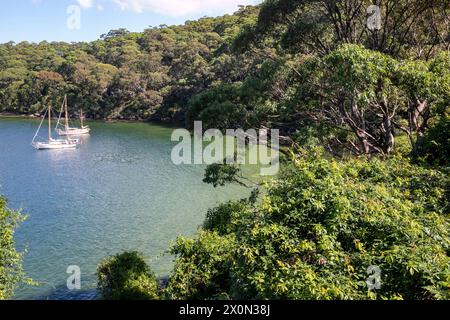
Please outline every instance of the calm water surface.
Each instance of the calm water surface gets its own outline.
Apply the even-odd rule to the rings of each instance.
[[[77,150],[36,151],[29,145],[39,121],[24,119],[0,118],[0,193],[8,198],[10,208],[21,209],[29,218],[17,231],[17,244],[19,251],[27,250],[24,261],[26,273],[41,285],[35,287],[23,286],[16,294],[16,299],[95,299],[95,270],[98,263],[103,257],[129,249],[141,251],[159,277],[166,275],[172,266],[173,257],[165,253],[171,243],[178,235],[192,236],[204,219],[207,209],[227,200],[240,198],[246,195],[241,188],[233,187],[215,189],[202,182],[204,166],[174,166],[169,158],[174,143],[170,142],[171,129],[154,125],[139,123],[90,123],[92,134],[83,140],[83,145]],[[67,269],[71,265],[79,265],[82,272],[82,291],[70,291],[66,289]]]

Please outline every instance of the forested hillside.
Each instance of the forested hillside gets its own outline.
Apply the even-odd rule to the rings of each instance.
[[[190,21],[181,26],[161,26],[147,29],[141,33],[131,33],[124,29],[110,31],[98,40],[90,43],[54,43],[42,42],[38,44],[23,42],[17,44],[11,43],[0,45],[0,112],[8,112],[18,114],[33,114],[41,112],[45,103],[60,105],[63,95],[67,92],[72,113],[76,113],[79,108],[84,108],[88,118],[99,119],[150,119],[168,121],[183,121],[189,99],[194,95],[219,82],[231,83],[241,81],[255,70],[262,58],[251,54],[233,55],[230,50],[230,45],[242,26],[254,23],[258,12],[257,7],[243,7],[236,14],[215,18],[204,18],[197,21]]]

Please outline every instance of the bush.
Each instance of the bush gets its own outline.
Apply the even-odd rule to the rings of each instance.
[[[171,248],[171,253],[178,256],[166,290],[168,298],[176,300],[193,299],[223,299],[228,297],[231,286],[230,270],[235,246],[235,239],[233,235],[221,236],[215,232],[207,231],[200,231],[197,239],[178,238],[176,244]]]
[[[417,162],[425,162],[425,163],[436,166],[449,166],[450,156],[450,115],[446,115],[439,120],[434,126],[429,129],[423,138],[419,139],[413,155]]]
[[[269,186],[262,202],[256,205],[247,204],[243,206],[228,204],[210,212],[205,226],[211,231],[201,231],[197,239],[181,239],[173,252],[179,256],[170,282],[174,298],[209,298],[212,294],[238,299],[448,299],[450,278],[449,237],[449,178],[441,172],[416,166],[401,158],[392,158],[387,161],[359,159],[340,161],[327,159],[320,153],[296,159],[275,182]],[[371,291],[366,284],[369,266],[378,266],[381,270],[381,289]]]
[[[237,215],[242,215],[244,211],[247,207],[248,202],[244,200],[240,201],[232,201],[222,204],[215,208],[208,210],[206,218],[204,222],[203,227],[205,230],[217,232],[220,235],[225,235],[233,233],[237,230],[237,226],[233,225],[233,222],[236,220],[234,216]]]
[[[159,298],[158,293],[158,283],[156,278],[142,256],[137,252],[125,252],[108,258],[107,258],[100,263],[97,269],[98,277],[98,289],[103,299],[110,300],[156,300]]]
[[[247,221],[248,226],[241,230],[237,241],[240,245],[237,249],[238,263],[234,272],[235,276],[242,280],[239,290],[241,297],[297,299],[363,299],[370,298],[437,299],[449,297],[448,287],[450,274],[448,253],[449,245],[448,193],[449,179],[438,172],[414,166],[402,159],[392,159],[386,162],[378,161],[354,160],[343,162],[314,157],[296,160],[293,170],[269,188],[266,198],[258,209],[259,216]],[[379,291],[369,291],[366,284],[368,266],[377,265],[382,271],[382,285]]]
[[[7,202],[5,198],[0,197],[0,300],[13,298],[14,291],[18,284],[23,283],[27,283],[31,284],[31,280],[25,277],[22,266],[22,261],[23,255],[15,250],[14,233],[19,224],[25,220],[25,218],[20,212],[16,212],[7,208]]]

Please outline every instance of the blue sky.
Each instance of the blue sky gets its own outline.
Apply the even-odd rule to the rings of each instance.
[[[259,4],[262,0],[21,0],[9,1],[2,0],[0,6],[0,43],[12,41],[17,43],[22,41],[39,42],[43,40],[52,41],[90,41],[98,39],[100,35],[112,29],[125,28],[131,31],[141,31],[150,26],[181,24],[186,21],[206,16],[216,16],[236,11],[239,5]]]

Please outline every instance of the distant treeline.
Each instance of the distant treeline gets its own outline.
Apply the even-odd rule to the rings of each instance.
[[[99,40],[87,43],[42,42],[38,44],[25,42],[17,43],[8,43],[0,45],[0,112],[7,112],[19,114],[33,114],[41,112],[44,104],[50,103],[54,105],[60,105],[64,94],[68,94],[70,110],[74,114],[82,107],[89,118],[100,119],[153,119],[167,121],[183,121],[189,99],[194,95],[217,83],[242,81],[246,76],[254,71],[262,60],[250,54],[233,55],[230,50],[230,45],[243,26],[253,23],[257,19],[258,7],[242,7],[236,14],[215,18],[204,18],[197,21],[189,21],[180,26],[161,26],[148,29],[140,33],[131,33],[124,29],[113,30],[101,36]]]

